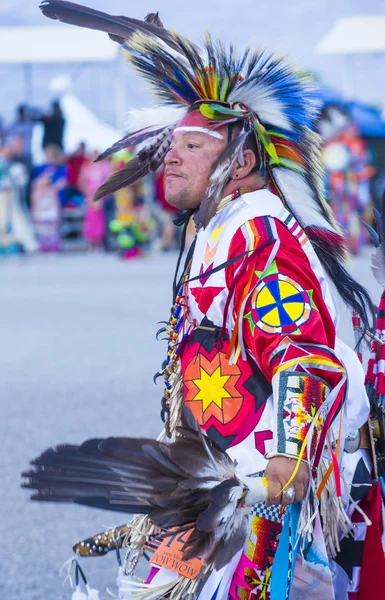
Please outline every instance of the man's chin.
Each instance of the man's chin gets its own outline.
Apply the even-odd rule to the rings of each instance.
[[[182,204],[183,205],[186,198],[186,192],[182,189],[182,185],[179,189],[179,186],[167,185],[165,189],[165,197],[168,203],[173,206],[177,208],[183,208]]]
[[[189,193],[190,191],[187,186],[177,186],[172,184],[175,182],[165,186],[165,197],[167,202],[174,207],[182,210],[193,209],[197,208],[201,202],[195,200]]]

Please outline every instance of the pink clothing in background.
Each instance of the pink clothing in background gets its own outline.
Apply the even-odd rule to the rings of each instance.
[[[108,178],[111,173],[111,167],[109,162],[105,161],[98,163],[94,163],[89,159],[81,169],[80,178],[80,185],[83,193],[86,199],[86,211],[83,234],[85,239],[92,243],[98,243],[103,241],[106,233],[106,222],[103,207],[103,200],[96,202],[93,201],[93,197],[96,191],[103,182]]]
[[[84,222],[83,235],[86,240],[90,242],[102,242],[105,236],[106,232],[106,226],[105,217],[102,204],[100,202],[98,205],[93,207],[89,205],[87,205],[86,213]]]

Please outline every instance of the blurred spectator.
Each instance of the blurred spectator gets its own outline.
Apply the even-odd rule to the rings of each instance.
[[[60,249],[61,245],[60,228],[61,206],[61,200],[65,196],[64,192],[66,184],[66,167],[63,163],[63,155],[60,148],[54,145],[45,147],[46,160],[44,164],[33,169],[32,175],[31,196],[31,207],[32,217],[40,245],[41,251],[55,251]]]
[[[321,133],[325,140],[323,152],[323,159],[326,169],[327,178],[326,182],[327,198],[332,210],[346,237],[349,248],[352,253],[357,253],[367,241],[367,232],[361,224],[361,220],[370,221],[371,203],[369,180],[374,175],[374,170],[369,163],[369,153],[365,142],[361,137],[356,126],[350,119],[345,110],[335,105],[331,105],[324,110],[319,127]]]
[[[78,187],[80,172],[83,166],[87,159],[86,154],[86,150],[85,143],[81,142],[75,152],[68,157],[67,163],[68,167],[67,174],[67,180],[69,188],[74,188],[78,189]]]
[[[25,192],[29,178],[29,174],[25,165],[21,162],[15,161],[13,155],[14,148],[7,146],[3,146],[0,151],[0,253],[12,254],[23,251],[26,252],[33,252],[37,250],[38,246],[29,213],[26,208],[25,199]],[[22,146],[23,142],[20,138],[17,138]]]
[[[18,155],[19,159],[22,160],[27,167],[29,171],[32,169],[32,138],[34,125],[34,121],[29,117],[26,105],[20,105],[17,109],[16,118],[14,122],[6,131],[6,139],[18,138],[21,142],[19,146]]]
[[[63,150],[63,137],[65,125],[65,120],[60,105],[58,101],[54,101],[52,104],[52,110],[50,114],[46,115],[42,115],[37,119],[43,123],[44,129],[42,145],[44,150],[48,146],[53,145],[57,146]]]
[[[83,234],[86,241],[88,241],[92,249],[99,249],[103,247],[104,241],[106,234],[106,222],[102,199],[96,202],[92,199],[96,191],[112,172],[111,166],[109,161],[92,162],[98,157],[98,152],[93,152],[84,163],[81,169],[78,181],[79,187],[85,197],[86,209]]]
[[[23,165],[27,169],[28,175],[30,174],[32,169],[31,156],[25,153],[25,139],[18,135],[12,135],[8,140],[7,146],[12,162],[18,163]]]

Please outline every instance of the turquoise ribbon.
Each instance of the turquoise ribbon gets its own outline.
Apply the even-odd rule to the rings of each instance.
[[[298,502],[287,507],[282,530],[274,558],[272,570],[270,593],[270,600],[286,600],[289,596],[294,574],[297,549],[292,549],[297,536],[298,523],[302,504]]]

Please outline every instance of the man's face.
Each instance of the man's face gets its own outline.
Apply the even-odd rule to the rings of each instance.
[[[196,208],[200,205],[209,182],[212,166],[227,144],[227,131],[222,127],[219,133],[223,134],[223,139],[215,138],[205,133],[184,131],[178,131],[174,133],[170,149],[165,158],[165,192],[166,200],[172,205],[183,210]]]

